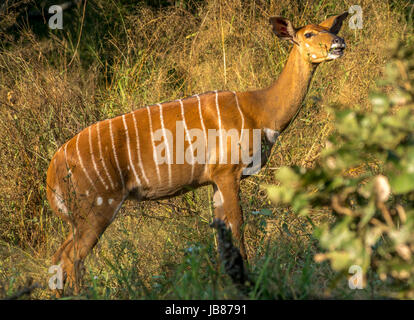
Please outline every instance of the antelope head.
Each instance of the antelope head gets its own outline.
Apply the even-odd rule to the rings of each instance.
[[[296,46],[302,56],[310,62],[315,64],[336,59],[342,56],[345,48],[345,41],[337,35],[341,28],[343,22],[348,15],[345,11],[343,14],[331,17],[327,19],[318,25],[312,24],[299,28],[295,28],[289,20],[281,17],[271,17],[269,21],[273,28],[273,31],[279,38],[288,40]]]

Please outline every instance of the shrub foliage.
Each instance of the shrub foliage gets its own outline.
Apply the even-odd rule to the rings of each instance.
[[[283,167],[275,174],[281,185],[267,185],[268,196],[276,203],[291,204],[295,212],[300,215],[310,215],[310,209],[330,209],[336,217],[334,224],[325,223],[315,229],[314,236],[318,239],[323,252],[316,255],[315,260],[319,261],[328,260],[333,268],[345,274],[352,265],[360,266],[366,275],[371,270],[380,279],[398,287],[398,291],[386,293],[392,296],[414,298],[414,122],[414,50],[400,44],[385,69],[385,78],[377,82],[380,90],[370,93],[372,111],[364,112],[335,107],[336,131],[329,139],[318,164],[309,170],[299,167]]]

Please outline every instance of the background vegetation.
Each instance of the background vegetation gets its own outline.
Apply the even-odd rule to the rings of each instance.
[[[90,0],[78,4],[64,13],[64,30],[50,30],[40,12],[54,1],[9,1],[0,10],[0,295],[8,297],[31,278],[45,288],[33,291],[32,298],[53,298],[47,286],[50,257],[64,238],[68,227],[51,213],[45,194],[45,175],[49,161],[59,146],[83,128],[97,121],[157,102],[170,100],[214,89],[247,90],[267,86],[276,78],[286,61],[290,45],[273,37],[267,22],[269,16],[281,15],[291,19],[296,26],[321,22],[329,15],[341,13],[354,4],[346,0],[294,1],[223,1],[132,1]],[[316,206],[308,210],[308,216],[297,216],[288,205],[274,206],[262,185],[279,183],[274,174],[283,166],[315,167],[328,138],[335,128],[332,115],[327,106],[347,106],[359,112],[370,112],[369,92],[378,88],[377,78],[382,76],[386,62],[392,57],[389,45],[398,40],[406,47],[413,47],[413,7],[410,1],[386,1],[364,0],[359,3],[363,10],[363,30],[351,30],[345,22],[341,35],[346,39],[347,49],[343,58],[319,67],[301,111],[290,127],[280,138],[269,163],[260,173],[243,181],[241,199],[246,221],[245,233],[251,273],[256,279],[255,286],[247,293],[240,293],[221,270],[217,260],[215,235],[211,227],[211,190],[206,187],[171,200],[126,204],[86,262],[87,269],[86,282],[81,297],[118,299],[211,298],[303,299],[308,298],[378,298],[391,295],[393,289],[379,279],[372,276],[363,290],[349,290],[346,277],[340,277],[327,261],[316,262],[314,258],[322,249],[313,232],[316,227],[336,220],[329,206]],[[367,168],[356,166],[341,174],[362,175]]]
[[[316,227],[314,233],[325,253],[320,253],[315,256],[316,261],[329,260],[334,270],[344,273],[357,266],[361,269],[361,285],[376,278],[391,286],[384,295],[414,298],[414,265],[413,260],[414,244],[414,105],[414,49],[399,45],[386,67],[386,77],[377,82],[383,87],[381,91],[371,93],[370,97],[372,109],[369,113],[348,109],[336,111],[335,134],[330,137],[316,167],[308,169],[296,166],[293,168],[283,167],[275,174],[282,185],[268,187],[269,197],[277,203],[290,204],[295,212],[308,217],[310,207],[314,210],[329,207],[337,217],[335,223],[324,223]],[[352,174],[356,167],[361,171],[357,174]],[[366,277],[370,271],[370,278]]]

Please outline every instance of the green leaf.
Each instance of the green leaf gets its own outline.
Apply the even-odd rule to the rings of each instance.
[[[345,251],[334,251],[326,254],[326,255],[331,262],[333,270],[340,271],[345,270],[352,264],[351,261],[349,253]]]
[[[398,174],[390,175],[390,180],[391,190],[396,194],[402,194],[407,193],[414,190],[414,173],[410,173],[406,174]]]
[[[258,211],[252,211],[252,214],[257,215],[271,216],[272,215],[272,211],[270,209],[264,208],[266,209],[262,209]]]
[[[299,181],[299,177],[294,171],[294,170],[288,167],[281,167],[276,174],[276,178],[283,184],[288,186],[292,186],[296,185]]]
[[[382,114],[388,111],[390,104],[390,102],[388,96],[382,93],[373,93],[369,95],[370,100],[373,107],[373,110],[375,113]]]

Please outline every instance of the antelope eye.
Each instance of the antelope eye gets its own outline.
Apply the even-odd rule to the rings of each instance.
[[[310,32],[309,33],[305,33],[305,37],[308,38],[312,37],[313,35],[314,37],[314,33]]]

